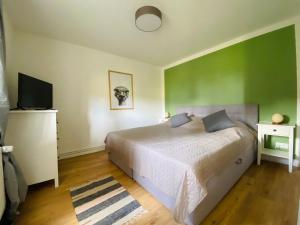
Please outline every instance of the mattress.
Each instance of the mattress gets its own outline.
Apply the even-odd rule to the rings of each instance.
[[[174,219],[178,222],[186,222],[189,216],[205,198],[208,194],[207,183],[213,176],[217,176],[225,169],[227,164],[249,146],[253,149],[253,145],[255,138],[245,125],[239,124],[235,127],[212,133],[203,132],[203,128],[200,122],[196,120],[187,126],[183,126],[179,128],[172,128],[167,124],[115,132],[108,135],[106,141],[106,147],[114,161],[117,164],[128,174],[132,177],[143,177],[148,180],[163,193],[171,198],[175,199],[173,210]]]

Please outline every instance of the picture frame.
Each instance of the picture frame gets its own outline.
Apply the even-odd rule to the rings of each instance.
[[[109,91],[110,109],[113,110],[132,110],[134,109],[134,105],[133,84],[133,74],[127,73],[111,70],[108,71],[109,87]]]

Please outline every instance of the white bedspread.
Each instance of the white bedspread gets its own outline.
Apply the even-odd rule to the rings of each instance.
[[[248,146],[254,144],[255,138],[252,132],[244,125],[240,123],[235,127],[212,133],[205,133],[200,119],[196,118],[193,121],[181,127],[175,128],[171,128],[168,123],[152,126],[137,128],[109,133],[106,139],[106,145],[108,150],[112,151],[119,156],[122,161],[140,175],[147,178],[158,188],[166,194],[176,199],[176,205],[173,213],[176,221],[183,223],[185,219],[198,205],[207,194],[206,184],[209,179],[224,169],[228,161],[232,160]]]

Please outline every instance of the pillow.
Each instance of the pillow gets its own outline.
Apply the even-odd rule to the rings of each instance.
[[[173,128],[178,127],[191,121],[191,119],[188,115],[187,113],[180,113],[182,114],[177,114],[171,117],[170,119],[171,127]]]
[[[209,132],[213,132],[236,126],[235,123],[233,123],[226,113],[225,110],[221,110],[221,111],[216,112],[209,115],[203,118],[203,123],[206,131]]]
[[[181,128],[192,129],[199,129],[204,130],[204,127],[203,122],[201,117],[195,116],[190,116],[191,120],[192,121],[181,126]]]

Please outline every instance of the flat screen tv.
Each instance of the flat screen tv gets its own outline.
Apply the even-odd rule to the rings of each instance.
[[[53,105],[52,104],[53,88],[52,84],[32,77],[18,72],[18,108],[23,109],[52,109]]]

